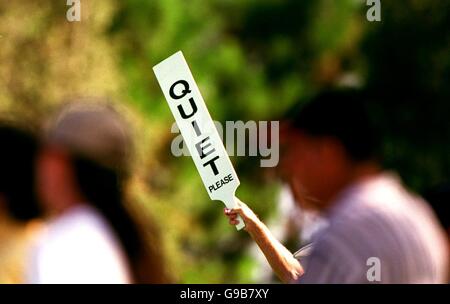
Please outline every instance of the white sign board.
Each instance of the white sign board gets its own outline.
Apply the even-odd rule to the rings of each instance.
[[[229,208],[235,207],[235,192],[240,183],[235,171],[199,90],[181,50],[153,67],[154,72],[182,135],[184,140],[209,195],[212,200],[220,200]],[[239,218],[238,231],[246,226],[240,217]]]

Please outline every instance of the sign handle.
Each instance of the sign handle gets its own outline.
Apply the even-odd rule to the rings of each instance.
[[[223,201],[225,204],[227,208],[232,209],[236,207],[236,205],[235,196],[233,195],[231,199],[227,199]],[[245,223],[240,215],[238,215],[237,218],[239,221],[239,223],[235,226],[238,231],[243,230],[241,229],[245,228]]]
[[[245,228],[245,224],[243,220],[239,214],[237,217],[237,218],[239,221],[239,223],[235,226],[238,231],[243,230],[241,229]]]

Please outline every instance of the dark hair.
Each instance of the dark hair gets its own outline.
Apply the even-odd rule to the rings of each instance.
[[[450,229],[450,183],[444,183],[429,190],[425,193],[424,197],[430,204],[442,225],[446,230]]]
[[[108,168],[86,158],[77,156],[72,158],[76,175],[81,191],[88,201],[91,204],[104,216],[114,231],[126,253],[133,276],[136,283],[165,283],[169,282],[168,276],[165,271],[163,257],[161,253],[161,248],[158,248],[158,240],[153,240],[149,245],[145,237],[144,232],[132,217],[129,211],[124,205],[125,199],[123,184],[126,177],[123,172],[115,169]],[[154,231],[149,231],[152,237],[156,237],[154,227],[150,227]],[[146,223],[147,228],[150,223]]]
[[[372,159],[376,157],[378,148],[378,138],[369,117],[367,110],[367,106],[368,98],[367,94],[361,91],[352,89],[343,89],[341,90],[329,90],[319,94],[303,107],[299,110],[294,110],[288,117],[294,128],[312,136],[319,137],[332,137],[338,140],[344,147],[351,160],[358,161],[364,161]]]
[[[10,216],[19,221],[25,221],[41,216],[41,210],[39,206],[35,189],[35,164],[38,148],[38,141],[31,133],[8,124],[2,122],[0,125],[0,194],[4,197],[7,210]]]

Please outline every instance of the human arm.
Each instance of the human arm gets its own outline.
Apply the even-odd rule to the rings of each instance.
[[[225,209],[225,214],[229,219],[230,225],[235,225],[239,223],[236,215],[240,215],[246,225],[245,229],[257,244],[263,253],[275,273],[283,283],[289,283],[297,280],[304,272],[303,268],[298,260],[294,258],[291,252],[276,239],[267,227],[246,204],[237,199],[236,207],[232,209]]]

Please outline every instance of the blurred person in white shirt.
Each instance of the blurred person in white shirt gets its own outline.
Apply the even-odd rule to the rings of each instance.
[[[125,205],[124,187],[129,173],[129,161],[132,143],[127,124],[108,103],[98,100],[78,100],[67,104],[49,124],[45,137],[44,144],[37,163],[37,187],[44,208],[50,219],[48,224],[30,256],[28,278],[29,283],[162,283],[167,282],[163,258],[155,244],[148,244],[142,229],[136,222]]]

